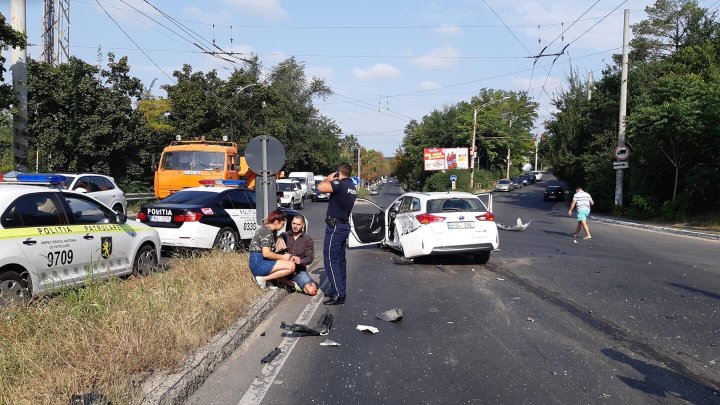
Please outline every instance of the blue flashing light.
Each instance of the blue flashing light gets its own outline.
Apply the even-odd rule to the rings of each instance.
[[[66,180],[65,176],[53,174],[29,173],[23,173],[16,176],[17,182],[30,183],[46,183],[57,184],[62,182]]]
[[[247,186],[247,181],[243,180],[231,180],[228,179],[224,180],[220,180],[216,183],[225,186],[233,186],[238,187]]]

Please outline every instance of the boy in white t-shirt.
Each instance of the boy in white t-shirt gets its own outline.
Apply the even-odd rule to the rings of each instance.
[[[590,213],[590,208],[594,203],[589,193],[585,192],[580,186],[577,186],[568,214],[568,215],[572,215],[573,208],[576,208],[577,212],[577,217],[578,223],[575,231],[573,237],[577,238],[581,228],[584,230],[586,235],[583,239],[591,239],[591,235],[587,223],[587,219]]]

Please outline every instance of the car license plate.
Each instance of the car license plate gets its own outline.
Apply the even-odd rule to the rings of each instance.
[[[448,229],[465,229],[474,228],[474,223],[472,222],[448,222]]]
[[[150,217],[149,215],[150,222],[162,222],[167,223],[171,222],[171,217],[169,216],[161,216],[151,215]]]
[[[555,195],[551,195],[547,197],[553,199],[557,197]]]

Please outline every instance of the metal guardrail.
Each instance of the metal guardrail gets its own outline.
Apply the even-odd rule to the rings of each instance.
[[[125,196],[126,201],[147,200],[152,200],[157,199],[154,193],[126,193]]]

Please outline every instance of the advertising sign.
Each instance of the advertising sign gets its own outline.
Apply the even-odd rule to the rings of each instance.
[[[424,148],[424,169],[427,171],[435,171],[453,169],[469,169],[469,161],[468,148]]]

